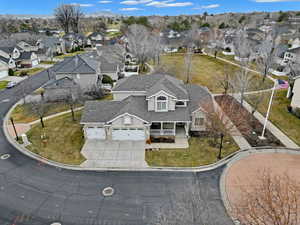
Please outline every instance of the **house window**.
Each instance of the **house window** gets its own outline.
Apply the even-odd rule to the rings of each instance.
[[[158,98],[157,96],[156,103],[157,107],[157,111],[167,111],[167,98],[164,96],[159,96]]]
[[[130,116],[126,116],[125,118],[124,116],[124,124],[126,125],[130,125],[132,123],[131,118]]]
[[[203,126],[204,124],[204,118],[195,118],[195,126]]]
[[[186,102],[182,101],[177,101],[176,104],[177,107],[182,107],[186,106]]]

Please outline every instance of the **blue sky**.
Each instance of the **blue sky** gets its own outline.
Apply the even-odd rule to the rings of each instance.
[[[80,4],[85,12],[90,13],[100,11],[109,11],[116,13],[130,15],[167,15],[190,14],[199,14],[206,11],[209,13],[236,12],[268,11],[273,11],[300,10],[300,0],[9,0],[1,0],[0,9],[0,14],[45,14],[50,15],[55,7],[60,4]]]

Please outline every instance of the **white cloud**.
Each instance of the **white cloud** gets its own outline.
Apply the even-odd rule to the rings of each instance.
[[[153,1],[151,0],[127,0],[120,2],[120,4],[129,5],[134,5],[143,4]]]
[[[174,0],[170,0],[168,1],[153,1],[145,5],[148,6],[153,6],[158,8],[171,7],[181,7],[190,6],[194,4],[191,2],[174,2]]]
[[[71,5],[82,7],[92,7],[95,5],[93,4],[85,4],[75,3],[71,3]]]
[[[137,11],[142,10],[144,9],[138,8],[121,8],[118,10],[123,11]]]
[[[220,6],[219,4],[210,4],[212,5],[201,6],[202,9],[209,9],[221,7]]]
[[[101,0],[103,1],[99,1],[99,3],[104,4],[111,3],[113,1],[107,0]]]

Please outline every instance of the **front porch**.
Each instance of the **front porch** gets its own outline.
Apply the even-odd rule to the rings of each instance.
[[[189,147],[188,141],[189,131],[189,123],[187,122],[153,122],[150,128],[150,138],[151,142],[146,145],[146,149],[184,149]]]

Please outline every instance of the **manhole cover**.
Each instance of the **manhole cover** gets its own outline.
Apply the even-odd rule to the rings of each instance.
[[[4,154],[0,156],[1,160],[5,160],[9,158],[10,158],[10,154]]]
[[[51,225],[62,225],[62,224],[58,222],[54,222],[54,223],[49,224]]]
[[[104,188],[102,192],[103,196],[108,197],[113,195],[114,193],[114,189],[111,187],[106,187],[108,188]]]

